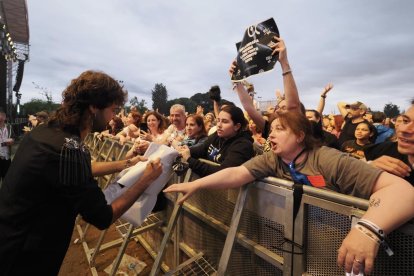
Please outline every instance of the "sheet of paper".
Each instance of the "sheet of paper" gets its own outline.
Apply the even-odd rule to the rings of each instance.
[[[122,217],[131,223],[137,226],[141,224],[150,213],[155,205],[158,193],[161,191],[168,181],[172,173],[172,164],[178,155],[178,153],[175,149],[159,144],[151,143],[144,156],[148,157],[149,160],[144,162],[139,162],[134,166],[124,170],[118,175],[117,179],[109,185],[104,191],[105,197],[108,203],[109,204],[118,197],[137,181],[144,172],[148,162],[157,158],[160,158],[162,165],[162,173],[144,192],[133,205]]]

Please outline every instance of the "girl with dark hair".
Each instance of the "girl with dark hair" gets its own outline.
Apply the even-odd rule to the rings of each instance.
[[[358,159],[362,159],[365,158],[364,150],[366,146],[371,144],[370,140],[373,136],[375,132],[375,126],[374,126],[366,121],[363,121],[356,126],[355,133],[355,140],[349,140],[344,142],[341,147],[341,151],[349,153],[352,156]]]
[[[248,160],[254,156],[253,144],[253,140],[250,132],[246,131],[247,122],[241,109],[233,105],[227,105],[222,108],[217,119],[217,131],[208,137],[206,141],[199,146],[190,148],[187,146],[180,147],[179,151],[182,156],[183,160],[188,162],[191,169],[200,176],[204,176],[218,171],[227,167],[237,166]],[[221,165],[216,166],[200,161],[199,158],[206,159]]]
[[[199,115],[195,114],[193,114],[186,117],[186,134],[183,141],[174,143],[172,144],[175,149],[176,147],[176,149],[181,146],[187,146],[190,148],[196,145],[202,144],[203,142],[207,140],[207,132],[205,128],[204,121],[203,117]]]

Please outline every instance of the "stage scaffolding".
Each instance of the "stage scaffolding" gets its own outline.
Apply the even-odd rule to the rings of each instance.
[[[20,85],[23,74],[24,63],[29,60],[29,34],[28,19],[27,4],[25,0],[2,0],[0,3],[0,72],[0,108],[5,111],[10,122],[14,122],[17,107],[20,103],[20,98],[21,94],[19,93]],[[13,92],[15,92],[16,103],[14,107],[13,98]],[[19,77],[20,81],[16,81]]]

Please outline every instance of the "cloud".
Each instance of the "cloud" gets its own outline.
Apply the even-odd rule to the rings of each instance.
[[[175,1],[171,2],[159,1],[149,2],[98,0],[83,1],[75,0],[70,2],[46,0],[41,5],[28,1],[31,37],[30,60],[26,65],[21,91],[23,102],[39,96],[39,91],[33,87],[32,80],[53,91],[54,100],[60,99],[60,93],[71,80],[84,70],[91,69],[102,70],[123,81],[131,96],[145,99],[151,107],[151,90],[156,83],[163,83],[167,87],[170,98],[187,97],[199,92],[205,92],[214,84],[220,85],[225,98],[238,102],[236,95],[232,92],[227,70],[236,53],[235,45],[241,38],[246,27],[271,17],[275,18],[282,36],[286,41],[289,59],[300,93],[301,100],[310,108],[316,107],[320,92],[326,83],[333,82],[335,86],[328,96],[325,112],[337,112],[335,106],[337,101],[365,101],[375,109],[382,109],[385,103],[391,102],[404,107],[413,93],[414,56],[411,54],[414,44],[411,28],[414,24],[414,18],[411,14],[414,4],[409,1],[401,1],[397,4],[385,1],[318,1],[297,0],[283,3],[274,1]],[[251,78],[262,100],[272,99],[276,88],[283,89],[280,67],[277,63],[274,71]]]

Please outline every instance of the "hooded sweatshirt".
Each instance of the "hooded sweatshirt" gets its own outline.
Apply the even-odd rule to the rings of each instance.
[[[233,137],[226,139],[219,137],[217,133],[214,133],[208,137],[206,141],[201,145],[197,147],[192,147],[190,150],[191,156],[187,161],[191,169],[201,177],[214,173],[225,168],[239,166],[254,156],[253,139],[250,132],[246,131],[242,131]],[[210,165],[197,159],[199,158],[206,159],[219,164],[221,166]]]

